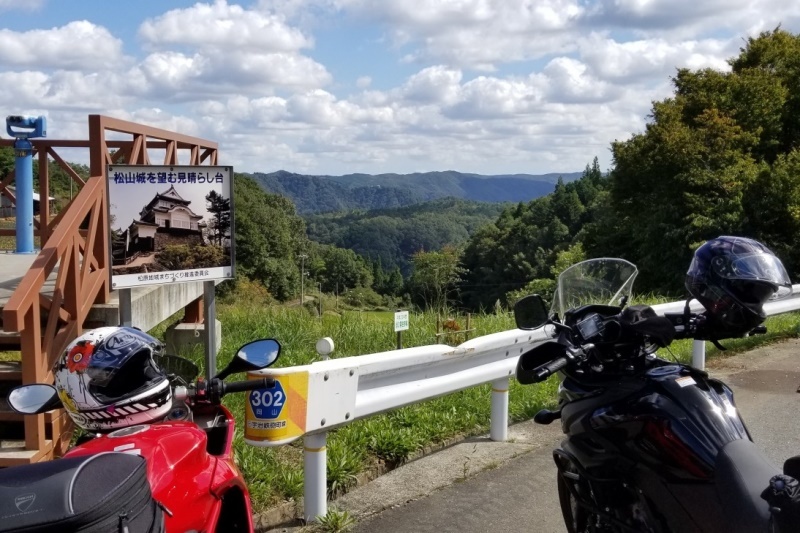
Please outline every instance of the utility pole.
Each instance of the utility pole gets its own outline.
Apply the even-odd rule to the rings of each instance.
[[[308,256],[306,254],[302,254],[299,256],[301,259],[301,296],[300,301],[301,307],[304,303],[304,281],[305,277],[304,262]]]
[[[319,289],[319,315],[321,321],[322,319],[322,296],[321,281],[318,285]]]

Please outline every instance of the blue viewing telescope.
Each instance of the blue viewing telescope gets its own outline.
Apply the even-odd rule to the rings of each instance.
[[[19,139],[26,139],[40,137],[46,137],[46,119],[44,116],[34,117],[14,115],[6,116],[7,133],[12,137]]]
[[[16,253],[35,253],[34,246],[34,204],[32,160],[33,146],[29,139],[39,137],[46,137],[46,120],[44,116],[34,117],[29,117],[18,115],[11,115],[6,117],[7,133],[14,138],[16,201],[15,205],[16,227]],[[44,202],[48,201],[45,191]]]

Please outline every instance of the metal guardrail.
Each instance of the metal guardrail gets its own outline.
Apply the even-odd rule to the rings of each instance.
[[[532,331],[515,329],[475,338],[455,347],[439,344],[315,362],[308,365],[266,370],[252,374],[259,377],[269,376],[277,380],[276,388],[251,402],[247,409],[245,441],[254,446],[279,446],[303,437],[304,441],[304,517],[309,522],[327,513],[326,472],[326,436],[328,431],[370,416],[487,383],[492,383],[490,439],[494,441],[507,440],[509,379],[514,375],[519,355],[552,337],[554,329],[550,326]],[[800,285],[795,285],[792,297],[764,305],[768,316],[800,310]],[[682,312],[685,301],[653,305],[658,314]],[[694,341],[693,365],[704,368],[705,345],[704,341]],[[695,302],[691,309],[698,312],[704,308]]]

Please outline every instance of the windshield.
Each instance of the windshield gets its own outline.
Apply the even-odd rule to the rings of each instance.
[[[602,304],[619,306],[623,297],[630,299],[633,283],[638,272],[635,265],[625,260],[617,258],[599,258],[585,261],[576,264],[563,271],[559,277],[552,304],[551,313],[556,313],[562,320],[566,311],[588,304]]]

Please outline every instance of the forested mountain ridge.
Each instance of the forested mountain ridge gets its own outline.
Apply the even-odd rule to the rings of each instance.
[[[305,217],[308,237],[314,241],[352,250],[371,261],[380,263],[383,269],[390,271],[398,267],[405,276],[410,275],[412,254],[422,250],[439,250],[448,245],[457,246],[465,244],[479,228],[494,221],[508,204],[477,202],[453,198],[446,198],[399,208],[311,215]]]
[[[551,193],[559,176],[567,183],[578,178],[580,172],[538,175],[520,174],[487,176],[474,174],[465,174],[453,171],[406,174],[382,174],[378,175],[352,174],[337,176],[313,176],[278,171],[269,174],[257,173],[249,175],[268,192],[285,196],[293,201],[299,214],[325,213],[338,211],[386,209],[411,205],[446,197],[488,202],[513,202],[526,201]]]

